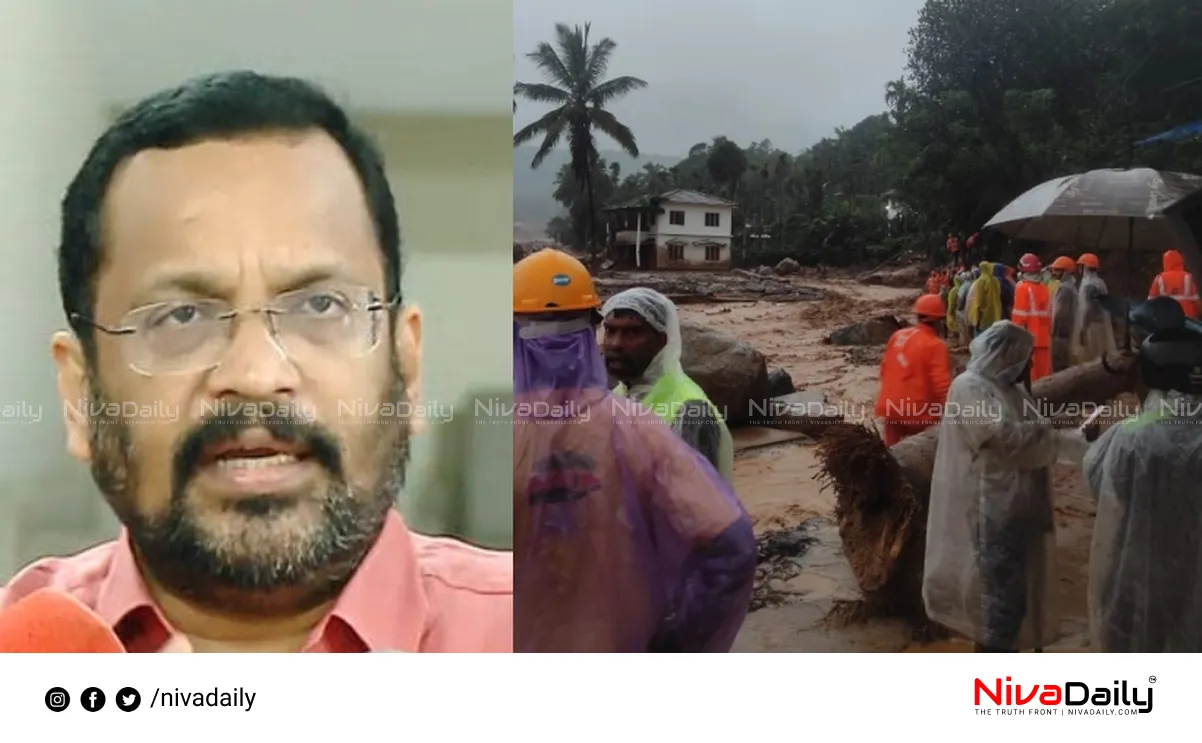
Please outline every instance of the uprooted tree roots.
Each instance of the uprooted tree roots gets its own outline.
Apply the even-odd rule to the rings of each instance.
[[[938,439],[935,427],[888,448],[875,429],[862,425],[845,424],[829,428],[816,445],[821,465],[817,478],[824,488],[833,488],[836,499],[835,511],[844,552],[864,596],[860,605],[836,607],[841,619],[854,621],[875,617],[900,617],[920,624],[926,621],[921,594],[930,485]],[[1121,363],[1096,361],[1043,378],[1033,385],[1033,396],[1053,407],[1085,403],[1102,404],[1135,388],[1136,374],[1130,357]]]
[[[864,596],[862,603],[855,607],[842,607],[838,610],[848,622],[874,615],[895,616],[918,619],[923,616],[921,597],[922,558],[925,547],[926,505],[929,489],[906,475],[911,463],[891,451],[873,428],[860,425],[845,425],[831,429],[817,444],[821,468],[818,476],[824,488],[834,488],[836,495],[835,513],[843,548]]]

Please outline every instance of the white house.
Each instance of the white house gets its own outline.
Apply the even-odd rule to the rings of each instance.
[[[656,196],[644,197],[607,208],[613,242],[620,250],[638,245],[640,249],[629,251],[633,260],[621,260],[640,268],[717,270],[730,268],[731,262],[732,222],[734,203],[717,197],[691,190],[677,189]]]

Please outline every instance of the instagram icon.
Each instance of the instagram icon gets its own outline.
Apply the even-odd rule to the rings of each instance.
[[[45,699],[45,703],[48,709],[55,712],[63,711],[70,705],[70,696],[66,690],[60,687],[53,687],[46,692]]]

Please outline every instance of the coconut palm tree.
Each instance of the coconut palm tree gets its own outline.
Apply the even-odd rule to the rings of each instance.
[[[554,148],[566,137],[574,175],[584,187],[588,201],[587,242],[594,245],[596,210],[592,177],[593,166],[599,159],[593,130],[604,132],[632,157],[637,157],[639,152],[634,134],[604,106],[633,91],[646,87],[647,82],[628,75],[605,80],[607,68],[617,43],[607,37],[590,43],[590,24],[572,27],[561,23],[555,25],[556,43],[542,42],[527,57],[536,63],[546,83],[515,83],[514,94],[536,103],[551,104],[554,108],[515,133],[513,139],[515,148],[540,136],[543,140],[530,164],[536,169]]]

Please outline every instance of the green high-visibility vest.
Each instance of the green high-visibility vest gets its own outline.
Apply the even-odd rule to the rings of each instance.
[[[716,466],[719,473],[728,483],[733,483],[733,467],[734,457],[733,440],[722,415],[701,388],[683,372],[664,374],[638,402],[650,409],[669,425],[675,425],[684,405],[688,402],[699,400],[706,403],[717,420],[720,430],[720,442]],[[614,391],[615,395],[626,396],[627,392],[625,384],[619,384]]]

